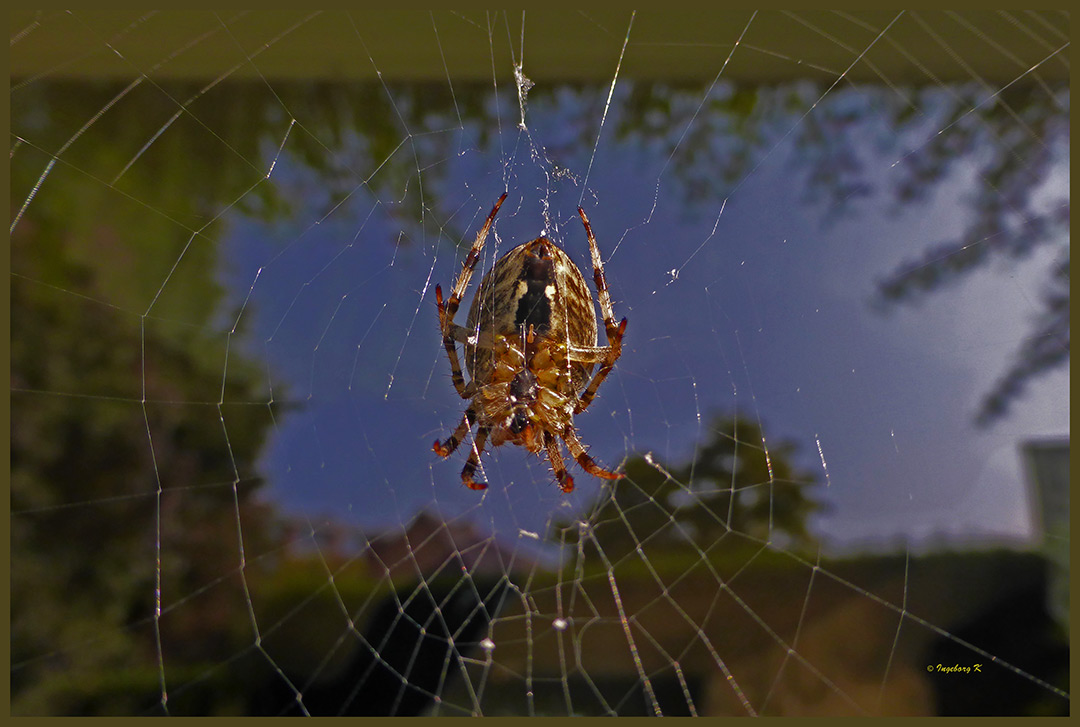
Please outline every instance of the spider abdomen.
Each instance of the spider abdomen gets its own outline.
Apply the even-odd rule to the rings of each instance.
[[[597,321],[592,299],[583,275],[563,250],[546,238],[541,237],[514,248],[501,257],[484,277],[469,311],[467,327],[478,334],[477,340],[497,340],[501,336],[518,338],[532,329],[535,335],[550,341],[578,347],[595,347],[597,342]],[[472,378],[485,383],[493,380],[495,362],[493,348],[468,344],[465,348],[466,366]],[[574,361],[570,366],[574,394],[583,388],[594,365]]]

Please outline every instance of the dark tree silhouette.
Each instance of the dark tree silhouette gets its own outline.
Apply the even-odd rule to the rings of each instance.
[[[669,470],[651,456],[631,458],[625,466],[625,478],[604,489],[588,520],[592,527],[585,534],[572,523],[561,523],[568,541],[602,551],[604,559],[617,564],[644,550],[652,557],[663,551],[706,552],[723,540],[736,543],[770,543],[786,549],[812,550],[817,544],[808,527],[808,520],[823,507],[807,495],[816,483],[811,473],[797,470],[791,459],[796,447],[790,442],[768,440],[767,456],[759,426],[743,418],[717,416],[709,428],[710,438],[698,449],[691,463]]]

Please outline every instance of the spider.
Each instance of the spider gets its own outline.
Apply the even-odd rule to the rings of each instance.
[[[580,466],[593,476],[614,481],[624,475],[601,467],[587,453],[575,430],[572,417],[586,409],[619,357],[627,319],[616,324],[597,243],[584,210],[577,208],[588,238],[597,292],[608,345],[597,346],[597,324],[593,300],[581,272],[561,248],[543,236],[518,246],[500,258],[482,280],[469,311],[466,328],[453,322],[495,216],[506,197],[505,193],[498,199],[476,238],[445,305],[440,285],[435,289],[440,327],[456,390],[469,404],[459,425],[445,441],[436,440],[432,449],[442,457],[449,457],[474,425],[478,426],[468,458],[460,475],[465,487],[483,491],[488,485],[473,478],[485,445],[517,444],[538,455],[544,449],[562,492],[571,493],[575,484],[563,461],[560,439]],[[463,343],[470,382],[465,384],[456,347],[457,342]],[[601,366],[589,381],[594,364]]]

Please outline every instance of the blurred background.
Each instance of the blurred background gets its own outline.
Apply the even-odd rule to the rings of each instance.
[[[11,13],[11,630],[13,714],[773,714],[1068,714],[1069,15],[1056,12],[757,13],[716,10],[656,13],[19,12]],[[485,493],[461,487],[466,447],[444,462],[430,451],[463,414],[438,331],[433,286],[448,290],[494,201],[508,193],[476,269],[541,233],[558,242],[591,278],[587,242],[575,208],[585,208],[602,253],[617,318],[629,319],[622,358],[576,426],[594,459],[627,475],[607,483],[571,467],[578,488],[562,495],[546,462],[510,445],[484,454]]]

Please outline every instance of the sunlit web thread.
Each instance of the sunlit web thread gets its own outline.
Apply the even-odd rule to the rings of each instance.
[[[697,118],[734,54],[742,42],[750,26],[757,15],[757,11],[754,11],[731,48],[720,68],[688,121],[676,143],[669,154],[657,176],[657,181],[654,193],[653,204],[643,224],[650,222],[658,202],[660,185],[660,178],[664,173]]]
[[[886,686],[899,643],[900,635],[907,609],[910,560],[910,550],[905,547],[905,561],[902,597],[899,616],[888,658],[883,674],[877,702],[879,712],[884,698]]]
[[[520,114],[519,127],[522,131],[526,129],[525,112],[527,94],[533,83],[523,74],[524,56],[524,47],[525,11],[522,12],[520,47],[520,53],[517,60],[513,60],[513,47],[511,41],[510,46]],[[504,20],[509,35],[508,16],[504,13]]]
[[[218,415],[226,445],[229,461],[234,477],[231,488],[233,499],[239,560],[240,582],[242,588],[249,621],[254,634],[254,643],[257,650],[267,663],[271,665],[290,690],[295,694],[297,706],[305,716],[310,716],[303,702],[302,694],[285,674],[263,645],[263,636],[254,607],[246,572],[248,564],[245,549],[238,483],[241,479],[230,440],[224,416],[223,399],[217,404]],[[164,673],[161,679],[164,683]],[[222,391],[224,395],[224,381]]]
[[[1027,64],[1017,56],[987,33],[976,27],[968,20],[954,11],[946,10],[945,15],[966,29],[992,48],[999,54],[1006,58],[1020,69],[1027,69]],[[1053,98],[1053,91],[1039,74],[1035,74],[1035,81],[1047,95]],[[1024,128],[1030,130],[1025,121],[1014,112],[1010,114],[1015,121]],[[1009,14],[998,11],[999,16],[1007,17]]]
[[[646,692],[649,704],[656,716],[663,716],[649,676],[645,672],[631,628],[631,625],[626,615],[612,565],[608,560],[599,542],[593,537],[590,529],[589,534],[604,564],[610,589],[616,606],[619,618],[635,668]]]
[[[815,441],[824,474],[826,478],[826,487],[830,487],[831,483],[828,468],[825,458],[819,435],[815,432]]]
[[[583,204],[585,192],[593,165],[614,92],[630,37],[633,24],[637,11],[632,11],[614,73],[609,87],[607,96],[588,165],[581,187],[582,187],[578,202],[579,208]]]
[[[558,227],[557,222],[553,227],[550,210],[551,184],[554,164],[547,156],[543,148],[538,146],[526,122],[527,96],[534,84],[524,73],[524,42],[525,14],[523,10],[520,39],[520,52],[516,57],[508,20],[508,15],[504,12],[504,18],[520,113],[520,117],[514,149],[504,169],[504,175],[508,178],[511,169],[517,158],[517,154],[523,134],[528,143],[531,159],[542,168],[545,180],[545,189],[540,198],[541,212],[544,224],[542,234],[546,236],[556,234]]]
[[[973,247],[1005,238],[1010,234],[1010,230],[1003,229],[974,240],[970,240],[955,249],[951,249],[941,254],[920,258],[918,263],[904,266],[902,270],[905,274],[909,274],[932,267],[955,256],[961,255],[971,250]],[[1016,225],[1022,226],[1039,220],[1037,216],[1021,216],[1016,218]],[[1070,207],[1070,202],[1065,202],[1050,209],[1050,213],[1067,213]]]
[[[368,214],[350,243],[341,250],[311,278],[304,282],[290,301],[278,322],[264,343],[268,345],[273,341],[301,297],[320,276],[338,259],[356,243],[363,229],[375,211],[383,206],[381,200],[376,199]],[[359,188],[366,185],[366,181],[353,189],[346,198],[340,201],[321,217],[315,220],[296,237],[274,255],[267,263],[260,267],[260,272],[267,267],[275,262],[294,246],[304,240],[306,236],[337,209]]]
[[[597,539],[591,526],[583,522],[579,526],[578,555],[579,583],[584,562],[583,542],[586,535],[596,549],[602,561],[619,615],[619,620],[627,640],[633,661],[654,713],[658,716],[662,714],[655,692],[642,663],[622,602],[614,572],[614,567]],[[670,589],[684,577],[678,577],[669,585],[664,583],[641,548],[640,540],[622,508],[618,508],[618,516],[635,542],[639,543],[634,552],[627,554],[626,558],[638,556],[656,583],[663,588],[664,598],[684,618],[706,646],[746,710],[751,715],[756,714],[725,662],[711,645],[702,630],[670,596]],[[677,529],[681,528],[671,514],[667,514],[670,524]],[[704,552],[694,546],[701,557],[705,557]],[[706,567],[716,576],[710,565]]]
[[[155,618],[168,616],[239,575],[240,571],[238,567],[210,579],[168,602],[162,600],[159,614],[155,609],[150,615],[124,624],[124,629],[133,630],[148,625],[152,626]],[[11,667],[16,670],[37,662],[61,656],[73,650],[82,650],[104,647],[110,635],[100,634],[75,644],[71,649],[59,649],[37,655],[29,659],[13,662]],[[227,487],[232,483],[217,483],[210,485],[183,487],[168,487],[170,493],[197,489]],[[283,545],[259,555],[252,562],[271,559],[289,546]],[[183,685],[168,689],[170,697],[183,693],[189,685]],[[157,494],[152,492],[144,495],[134,495],[130,497],[153,497]],[[120,498],[106,498],[110,500]]]
[[[429,16],[431,20],[436,42],[439,52],[451,97],[459,129],[463,129],[463,123],[454,89],[441,40],[438,30],[433,11],[429,11]],[[460,135],[459,137],[459,154],[460,152]]]
[[[249,55],[231,32],[226,22],[219,19],[222,27],[245,56],[245,60],[217,78],[206,90],[212,87],[244,65],[251,65],[266,87],[289,117],[289,124],[274,160],[266,174],[268,179],[281,154],[294,126],[298,126],[303,132],[338,163],[351,170],[359,182],[327,211],[302,232],[300,237],[324,221],[351,199],[359,189],[366,188],[372,193],[377,207],[384,203],[371,190],[370,182],[397,153],[407,143],[411,143],[414,135],[407,133],[393,150],[377,164],[372,172],[366,176],[348,165],[316,135],[306,128],[291,111],[255,62],[257,56],[274,45],[282,39],[322,13],[318,10],[306,16],[283,31]],[[301,239],[299,237],[274,255],[269,262],[274,262]],[[363,42],[349,14],[352,26],[362,45]],[[382,80],[382,75],[375,66],[376,75]],[[421,193],[421,208],[425,208]]]
[[[232,40],[237,41],[229,29],[229,23],[235,22],[248,13],[242,12],[226,21],[222,20],[215,12],[214,17],[218,20],[219,26],[196,37],[145,70],[136,66],[106,41],[105,45],[140,75],[137,81],[146,80],[177,106],[177,111],[152,135],[150,139],[121,170],[113,180],[114,184],[122,177],[136,160],[141,157],[154,141],[183,114],[187,115],[227,148],[246,162],[253,169],[257,168],[252,162],[244,158],[213,129],[209,127],[196,115],[191,113],[189,108],[192,103],[235,73],[245,65],[249,64],[258,69],[253,60],[260,54],[267,50],[318,15],[317,11],[290,26],[268,41],[249,56],[237,42],[245,59],[235,64],[183,102],[179,101],[151,77],[153,74],[186,51],[201,43],[215,34],[219,30],[223,30]]]
[[[10,91],[14,92],[84,61],[90,56],[97,52],[96,50],[87,51],[47,69],[20,80],[11,86]],[[146,20],[157,15],[158,11],[153,11],[130,23],[111,37],[108,42],[101,40],[106,45],[114,44],[141,25]],[[29,27],[12,39],[9,47],[13,47],[20,40],[26,37],[30,31],[39,26],[43,15],[39,10],[37,18]],[[67,15],[75,18],[86,27],[86,23],[82,20],[81,16],[70,10],[63,10],[48,19],[56,20],[56,15]]]
[[[52,155],[44,170],[37,180],[15,216],[9,228],[9,234],[13,232],[30,204],[44,183],[62,154],[115,103],[128,93],[138,86],[142,79],[140,78],[131,83],[112,99],[77,131]]]
[[[718,587],[717,598],[722,593],[727,594],[759,628],[805,668],[856,711],[862,713],[866,711],[828,677],[789,644],[731,588],[729,580],[721,576],[712,564],[707,553],[691,540],[687,540]],[[748,714],[758,714],[725,661],[700,627],[671,598],[669,591],[689,576],[687,571],[670,582],[665,582],[652,566],[640,546],[626,558],[637,555],[658,586],[663,589],[664,597],[687,621],[689,627],[695,631]],[[762,547],[741,567],[732,575],[732,579],[736,577],[751,564],[756,557],[766,550],[785,555],[808,567],[813,567],[803,559],[768,540],[763,540],[748,533],[740,534]],[[604,557],[606,572],[613,573],[613,565],[604,556],[601,546],[592,534],[592,528],[585,523],[581,523],[578,530],[587,535]],[[623,525],[638,544],[643,542],[620,507],[617,513]],[[583,541],[583,536],[578,540],[578,579],[585,577],[582,569],[584,560]],[[722,522],[714,512],[707,510],[708,514],[726,531],[730,531],[731,514],[727,523]],[[668,513],[668,526],[678,529],[679,525],[672,514]],[[677,484],[691,495],[698,496],[676,480]],[[862,590],[849,583],[856,590]]]
[[[44,12],[45,11],[38,10],[34,19],[31,23],[16,33],[11,37],[9,47],[16,45],[20,41],[27,36],[41,25],[41,18]]]
[[[493,20],[489,12],[485,10],[486,27],[491,65],[492,81],[496,102],[494,106],[496,116],[497,138],[499,139],[500,153],[500,159],[503,163],[504,169],[506,169],[506,153],[503,144],[503,139],[501,121],[501,114],[498,102],[498,85],[495,58]]]
[[[146,405],[145,346],[145,316],[140,316],[140,367],[141,407],[147,439],[151,450],[151,460],[155,481],[155,574],[153,619],[156,656],[160,693],[160,705],[164,713],[168,715],[168,688],[166,683],[164,657],[161,635],[162,591],[162,570],[161,547],[162,541],[161,518],[161,502],[163,494],[163,488],[154,448],[149,416]]]
[[[190,114],[189,107],[194,101],[203,96],[221,82],[231,76],[249,61],[245,60],[239,62],[218,76],[212,81],[183,102],[178,104],[178,108],[174,113],[163,125],[159,127],[113,179],[111,184],[116,184],[126,173],[131,167],[160,137],[176,121],[185,114]],[[196,46],[214,35],[227,25],[220,27],[216,27],[191,40],[146,71],[143,76],[148,77],[157,70],[185,52]],[[217,136],[213,129],[207,129],[211,133]],[[155,83],[156,87],[164,93],[163,89]],[[235,22],[235,17],[229,21]],[[219,136],[218,140],[224,142]],[[176,100],[169,96],[170,100]],[[201,123],[196,117],[192,117]],[[246,13],[241,13],[240,17]]]
[[[101,109],[86,122],[52,155],[43,172],[39,177],[14,218],[9,228],[9,234],[13,232],[30,204],[49,175],[62,154],[117,102],[136,88],[145,80],[145,76],[141,76],[133,81],[116,95]]]
[[[650,679],[645,673],[630,627],[634,617],[627,618],[618,590],[613,568],[590,528],[590,538],[599,551],[606,566],[609,584],[618,609],[620,620],[647,696],[656,715],[662,716],[660,705]],[[656,649],[672,664],[689,711],[692,716],[696,716],[697,711],[679,661],[680,655],[672,655],[645,631],[644,635],[648,640],[652,647]],[[704,639],[704,634],[700,626],[696,625],[693,620],[670,596],[665,587],[664,598],[698,633],[698,637]],[[662,579],[639,548],[636,552],[657,584],[662,584]],[[666,473],[663,468],[653,462],[651,456],[647,454],[646,459],[660,471]],[[742,696],[742,691],[732,677],[731,682],[738,695]],[[720,667],[730,677],[723,660],[719,660]],[[628,530],[633,531],[624,518]],[[678,526],[673,519],[672,524]]]
[[[247,564],[244,551],[243,530],[240,513],[238,485],[241,479],[235,461],[222,409],[224,400],[225,380],[228,370],[228,345],[222,377],[222,386],[217,406],[218,414],[234,476],[232,490],[239,556],[240,579],[251,625],[255,635],[255,645],[262,655],[278,672],[295,693],[300,709],[306,713],[302,703],[301,695],[284,675],[262,645],[262,637],[255,613],[245,572]],[[161,691],[161,709],[168,714],[168,692],[160,632],[161,604],[161,578],[162,574],[161,553],[161,497],[162,489],[155,459],[154,468],[158,484],[155,506],[155,527],[156,531],[155,546],[156,559],[155,568],[155,613],[154,617],[156,645]],[[210,222],[193,232],[144,313],[140,317],[140,328],[145,338],[145,320],[150,314],[196,237],[219,217],[236,204],[239,198],[218,213]],[[143,391],[143,411],[148,437],[151,437],[150,447],[153,453],[152,438],[145,401],[145,346],[141,356]],[[117,178],[148,148],[148,143],[128,164]],[[170,121],[151,138],[151,143],[172,122]],[[116,97],[97,115],[99,116],[120,98]],[[273,162],[263,178],[268,179],[273,167]],[[248,194],[256,185],[252,185],[241,196]],[[236,329],[236,323],[229,335],[229,342]],[[225,142],[211,130],[220,141]],[[181,104],[181,111],[186,108]],[[139,80],[146,78],[143,74]],[[173,120],[178,117],[174,115]]]
[[[352,618],[344,604],[337,586],[335,576],[326,560],[319,538],[319,532],[309,518],[304,518],[308,528],[307,536],[327,576],[327,587],[331,590],[339,609],[347,622],[347,627],[339,636],[332,647],[328,648],[306,683],[299,685],[296,689],[296,703],[302,711],[307,712],[306,705],[303,704],[303,694],[309,690],[323,672],[341,647],[351,635],[355,638],[359,637]],[[286,623],[303,612],[304,608],[314,602],[323,589],[321,588],[311,592],[302,600],[296,604],[265,632],[268,636],[280,625]],[[344,570],[354,563],[351,558],[341,565],[340,570]]]
[[[984,106],[994,100],[1009,88],[1069,47],[1070,43],[1065,43],[1024,72],[981,101],[973,105],[970,109],[948,124],[935,132],[931,137],[921,144],[910,150],[893,162],[892,166],[896,166],[920,149],[929,144],[933,137],[943,134],[968,116]]]
[[[913,17],[923,30],[972,78],[976,80],[984,90],[992,91],[993,87],[982,78],[967,61],[948,44],[945,39],[923,20],[918,13],[912,13]],[[1038,143],[1042,144],[1042,140],[1034,132],[1023,118],[1014,111],[1009,104],[1002,104],[1006,111],[1016,124],[1030,135]],[[1035,66],[1028,68],[1022,75],[1026,75],[1043,63],[1041,62]],[[956,16],[945,11],[947,15],[951,15],[953,21],[957,20]],[[1036,84],[1041,82],[1036,73]],[[982,36],[982,40],[986,40],[985,34],[976,34]],[[1049,91],[1043,83],[1044,90]],[[970,24],[967,29],[972,30]]]
[[[1025,35],[1028,39],[1036,44],[1041,46],[1044,50],[1049,51],[1053,49],[1053,45],[1044,39],[1032,30],[1018,18],[1011,13],[1000,9],[997,14],[1004,19],[1014,28]],[[1035,18],[1045,29],[1049,30],[1060,39],[1065,40],[1067,37],[1040,17],[1027,10],[1026,14]],[[1068,68],[1069,64],[1066,58],[1059,56],[1057,58],[1064,68]]]
[[[864,596],[904,617],[969,650],[1010,671],[1016,675],[1058,696],[1069,699],[1069,693],[1035,676],[955,635],[925,619],[904,609],[840,576],[825,569],[810,566],[809,562],[797,554],[773,545],[768,547],[783,553],[804,565],[816,568],[818,572],[851,590]]]
[[[739,189],[792,133],[802,122],[841,81],[845,79],[847,75],[866,55],[873,46],[881,39],[903,14],[901,10],[890,22],[849,65],[820,96],[776,142],[757,162],[729,192],[725,198],[724,203]],[[681,272],[705,245],[711,235],[702,244],[697,247],[678,269]],[[721,215],[723,210],[722,204]]]
[[[811,570],[796,626],[789,648],[784,653],[781,663],[776,672],[776,676],[763,698],[761,707],[762,711],[766,709],[780,684],[781,678],[790,659],[796,652],[806,619],[811,595],[816,577],[820,568],[821,558],[821,549],[819,545],[817,552],[815,564]]]
[[[145,337],[145,321],[182,258],[199,232],[195,231],[188,240],[183,251],[145,311],[140,317],[140,339],[141,343],[140,364],[140,374],[142,389],[142,399],[141,404],[147,436],[153,459],[152,460],[156,483],[155,512],[155,591],[154,624],[156,648],[161,694],[160,704],[163,711],[168,714],[168,692],[160,631],[161,605],[161,499],[163,491],[156,459],[153,455],[154,448],[148,412],[146,408]],[[69,145],[80,133],[68,141]],[[120,98],[114,97],[110,105]],[[44,180],[42,176],[35,188]],[[102,111],[94,117],[99,118]],[[237,518],[240,512],[237,507]],[[49,166],[55,161],[55,156]],[[234,480],[233,487],[236,493]]]
[[[690,545],[697,553],[699,559],[718,586],[717,597],[722,593],[726,594],[775,642],[812,674],[849,704],[856,711],[863,711],[859,704],[855,702],[830,679],[791,646],[776,632],[736,593],[732,590],[727,580],[718,574],[705,551],[689,540]],[[731,671],[727,662],[712,643],[699,624],[693,621],[685,611],[672,599],[670,592],[681,581],[688,577],[686,573],[666,583],[652,566],[644,552],[638,547],[636,554],[652,578],[663,591],[664,600],[675,608],[706,648],[720,672],[724,674],[727,683],[747,714],[754,715],[758,713]],[[613,565],[609,562],[589,528],[590,538],[602,555],[609,578],[613,576]],[[643,542],[642,538],[635,534],[633,527],[620,509],[619,515],[625,528],[629,530],[635,542]],[[769,549],[777,550],[767,542],[752,537],[761,547],[757,554]],[[755,555],[731,577],[737,577],[741,571],[753,562]],[[680,528],[670,513],[669,522],[672,527]],[[583,554],[579,539],[579,569]],[[717,524],[728,529],[722,522]],[[633,557],[633,552],[626,557]]]
[[[903,45],[887,35],[884,40],[895,51],[901,54],[904,59],[934,83],[935,87],[942,89],[960,104],[967,100],[949,84],[943,81]],[[926,33],[985,90],[992,91],[992,87],[938,34],[917,13],[910,14]],[[899,97],[903,99],[907,107],[913,110],[918,117],[928,118],[922,109],[899,88],[882,72],[868,63],[880,80]],[[1011,118],[1022,126],[1035,141],[1045,147],[1043,140],[1034,133],[1027,124],[1007,103],[1002,104]],[[1012,204],[1006,195],[1001,194],[997,182],[984,172],[979,171],[978,176],[982,183],[1000,194],[1011,209]],[[875,30],[872,26],[858,18],[847,13],[834,11],[838,16],[867,30]],[[1057,95],[1052,92],[1039,75],[1035,74],[1036,81],[1042,86],[1050,99],[1059,109],[1065,110]],[[890,168],[896,167],[901,161],[930,143],[931,139],[927,139],[922,145],[910,150],[900,159],[891,164]],[[854,190],[836,200],[835,207],[840,206],[858,192]],[[1053,51],[1053,46],[1046,42],[1042,42],[1043,49]],[[1014,149],[1010,149],[1013,158],[1023,164]],[[1022,211],[1013,209],[1014,213],[1022,215]],[[1010,22],[1017,23],[1016,19],[1010,17]],[[1059,60],[1063,60],[1061,55],[1055,55]],[[953,20],[962,20],[958,15]],[[1003,17],[1009,14],[999,12]],[[1022,67],[1022,62],[1014,58]],[[1024,27],[1028,34],[1034,35]]]
[[[413,134],[405,120],[375,60],[363,39],[351,14],[348,15],[350,23],[355,34],[370,62],[394,112],[405,133],[405,137],[402,143],[408,141],[412,152],[418,190],[420,211],[420,224],[421,234],[426,236],[425,218],[427,210],[424,193],[423,176]],[[411,333],[423,307],[425,296],[421,295],[413,312],[412,318],[406,332],[394,364],[389,373],[387,385],[383,398],[388,399],[395,379],[395,375]]]

